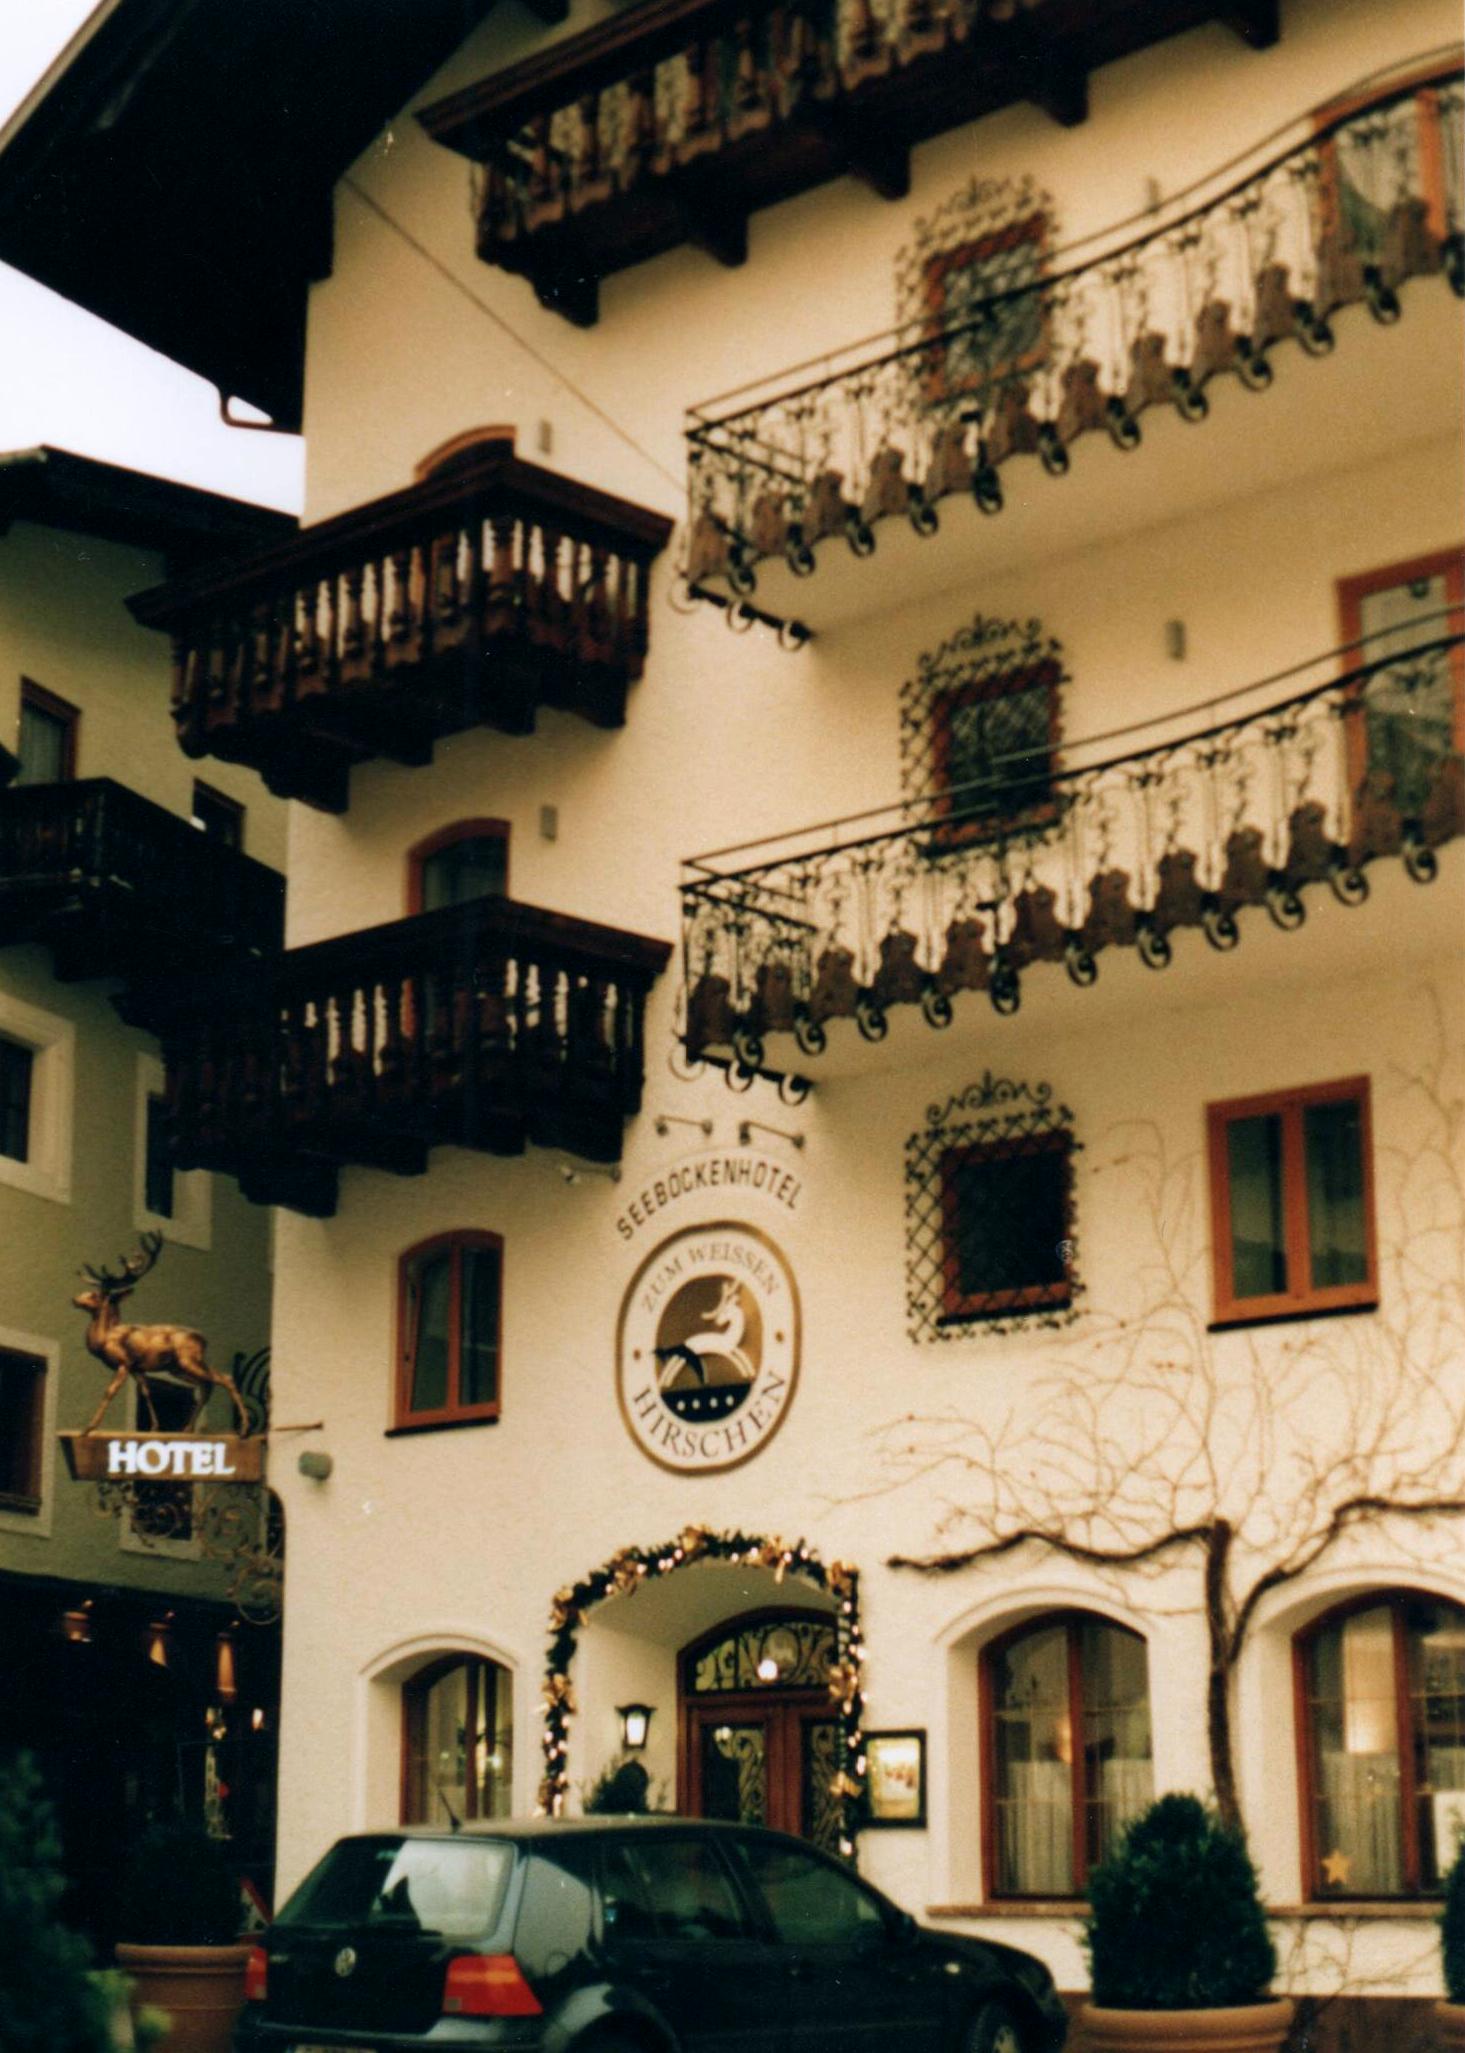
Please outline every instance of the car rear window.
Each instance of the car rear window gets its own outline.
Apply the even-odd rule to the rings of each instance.
[[[344,1926],[388,1926],[461,1940],[485,1935],[496,1923],[515,1856],[513,1845],[495,1840],[419,1840],[382,1836],[341,1841],[317,1865],[278,1914],[277,1925]]]

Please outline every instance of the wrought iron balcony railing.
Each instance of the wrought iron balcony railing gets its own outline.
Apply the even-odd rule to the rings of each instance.
[[[1368,897],[1368,865],[1396,855],[1421,883],[1436,875],[1438,847],[1465,832],[1465,623],[1458,606],[1437,615],[1405,651],[1374,638],[1375,653],[1340,676],[1336,655],[1289,674],[1291,695],[1259,704],[1264,686],[1230,695],[1228,717],[1186,730],[1178,718],[1126,732],[1123,753],[1105,752],[1118,737],[1068,750],[1069,766],[1052,775],[1044,759],[1037,801],[1031,763],[995,764],[983,783],[685,864],[682,891],[688,1051],[728,1051],[746,1070],[763,1067],[768,1037],[791,1034],[805,1056],[823,1052],[831,1019],[852,1018],[866,1039],[883,1039],[892,1006],[918,1006],[932,1026],[950,1025],[955,994],[984,990],[999,1014],[1018,1010],[1023,970],[1037,962],[1062,962],[1080,987],[1094,983],[1102,950],[1131,947],[1154,970],[1170,963],[1178,929],[1197,926],[1218,951],[1237,946],[1240,910],[1261,905],[1283,930],[1303,925],[1307,887],[1325,883],[1348,906]]]
[[[259,770],[272,791],[344,811],[351,765],[377,755],[416,765],[429,761],[435,739],[480,723],[516,734],[531,731],[541,704],[572,710],[604,728],[623,724],[628,684],[640,676],[648,643],[649,570],[673,526],[665,517],[520,460],[508,438],[479,442],[410,488],[354,510],[244,559],[161,587],[129,602],[141,623],[171,632],[175,653],[174,715],[184,751],[247,763]]]
[[[476,236],[481,259],[529,278],[543,303],[584,327],[597,319],[599,280],[686,242],[730,266],[745,260],[749,214],[851,171],[887,199],[907,194],[911,145],[1019,100],[1035,100],[1066,126],[1086,117],[1088,72],[1210,18],[1225,21],[1258,49],[1277,39],[1277,0],[964,0],[647,0],[421,112],[428,134],[484,165]]]
[[[1071,446],[1087,434],[1104,434],[1125,451],[1140,444],[1145,409],[1173,406],[1187,422],[1205,417],[1209,381],[1226,374],[1259,391],[1272,382],[1271,351],[1290,338],[1313,356],[1333,350],[1337,312],[1360,302],[1384,325],[1398,320],[1405,281],[1443,271],[1457,295],[1465,295],[1465,214],[1461,162],[1462,77],[1458,60],[1426,77],[1352,98],[1345,111],[1309,121],[1299,141],[1253,153],[1250,167],[1191,189],[1151,216],[1061,253],[1044,272],[973,302],[951,321],[926,313],[885,335],[692,410],[688,422],[692,586],[719,579],[744,596],[756,587],[758,560],[781,559],[797,577],[815,572],[820,542],[842,536],[858,557],[874,551],[879,522],[899,515],[928,537],[938,529],[942,498],[969,492],[986,514],[1001,510],[1005,465],[1032,456],[1056,477],[1069,470]]]
[[[147,1018],[162,1038],[179,1166],[226,1170],[253,1199],[326,1215],[335,1209],[338,1169],[347,1163],[420,1174],[433,1145],[449,1144],[503,1154],[521,1153],[527,1143],[562,1147],[595,1161],[618,1160],[624,1121],[639,1109],[644,1071],[643,1023],[646,994],[670,957],[670,944],[510,901],[484,898],[288,951],[266,968],[150,993]]]
[[[0,790],[0,943],[39,942],[51,947],[58,975],[64,979],[147,976],[186,960],[191,967],[276,954],[283,942],[285,879],[268,866],[206,837],[184,819],[120,784],[105,778]]]

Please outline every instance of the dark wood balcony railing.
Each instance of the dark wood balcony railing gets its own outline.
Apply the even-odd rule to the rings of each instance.
[[[881,522],[908,520],[922,538],[937,535],[941,500],[969,493],[985,515],[1002,511],[1008,466],[1036,462],[1055,479],[1069,472],[1074,444],[1096,437],[1136,451],[1147,410],[1172,407],[1188,423],[1206,418],[1212,380],[1233,379],[1257,393],[1274,383],[1273,353],[1287,343],[1316,358],[1340,346],[1336,317],[1364,305],[1381,326],[1399,322],[1414,281],[1442,275],[1465,297],[1465,201],[1460,168],[1461,70],[1457,59],[1399,83],[1348,96],[1344,112],[1299,120],[1291,142],[1270,142],[1146,216],[1055,255],[1043,274],[966,306],[956,320],[925,312],[889,332],[692,409],[687,423],[691,584],[753,593],[764,561],[783,579],[809,577],[842,541],[861,559],[875,555]]]
[[[39,942],[50,946],[61,979],[147,976],[186,962],[190,969],[235,958],[274,955],[283,943],[285,879],[273,869],[202,835],[188,821],[108,778],[15,787],[0,791],[0,943]]]
[[[1465,834],[1465,622],[1457,602],[1410,630],[1412,647],[1398,648],[1398,629],[1298,668],[1289,697],[1277,699],[1275,678],[1230,695],[1230,716],[1191,723],[1179,715],[1132,731],[1121,755],[1098,743],[1065,747],[1066,766],[1050,776],[1046,753],[1038,773],[1046,796],[1033,805],[1034,760],[1017,754],[991,766],[984,782],[687,862],[682,885],[687,1047],[694,1056],[722,1050],[748,1071],[825,1051],[830,1021],[850,1020],[868,1041],[884,1039],[892,1006],[918,1007],[932,1026],[950,1026],[957,993],[985,991],[998,1014],[1016,1013],[1030,965],[1061,962],[1076,985],[1094,984],[1104,950],[1133,949],[1151,970],[1167,967],[1184,928],[1196,928],[1220,952],[1237,946],[1245,908],[1263,908],[1283,931],[1304,925],[1307,893],[1323,885],[1349,907],[1368,899],[1370,865],[1397,858],[1420,884],[1436,877],[1439,848]],[[993,803],[994,773],[1015,799]]]
[[[484,260],[529,278],[542,302],[583,327],[597,320],[599,279],[688,242],[728,265],[745,260],[749,214],[851,171],[887,199],[907,194],[911,145],[1016,101],[1035,100],[1066,126],[1086,117],[1088,72],[1210,18],[1225,21],[1255,47],[1269,46],[1278,32],[1275,0],[874,0],[648,0],[424,110],[419,117],[430,136],[485,165],[476,247]]]
[[[297,537],[240,561],[145,593],[129,603],[141,623],[171,632],[175,651],[174,715],[184,750],[251,764],[274,792],[344,811],[351,765],[379,755],[410,764],[429,761],[435,739],[480,723],[513,733],[531,732],[541,704],[574,711],[600,727],[623,724],[628,684],[640,676],[647,648],[649,569],[672,531],[665,517],[519,460],[508,438],[479,442],[413,487],[302,531]]]
[[[287,952],[271,967],[247,977],[229,975],[154,993],[151,1021],[163,1041],[178,1162],[232,1173],[250,1197],[322,1215],[335,1210],[338,1170],[347,1163],[420,1174],[431,1146],[449,1144],[502,1154],[520,1153],[527,1143],[560,1147],[595,1161],[618,1160],[624,1121],[640,1107],[644,1067],[643,1024],[646,995],[670,956],[669,944],[510,901],[487,899],[415,916]]]

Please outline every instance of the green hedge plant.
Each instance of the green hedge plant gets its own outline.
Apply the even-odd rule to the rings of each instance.
[[[32,1758],[21,1752],[0,1757],[0,2047],[7,2053],[106,2053],[110,2040],[108,2002],[88,1973],[89,1953],[84,1941],[61,1922],[57,1913],[65,1887],[55,1817]]]
[[[1223,1826],[1217,1814],[1191,1795],[1173,1794],[1159,1799],[1129,1824],[1111,1855],[1090,1873],[1090,1914],[1085,1926],[1094,2004],[1103,2008],[1182,2011],[1240,2006],[1265,2000],[1277,1964],[1254,1869],[1243,1838]]]
[[[124,1943],[161,1946],[224,1946],[237,1941],[243,1916],[238,1882],[222,1845],[197,1826],[179,1820],[152,1827],[139,1842],[123,1876],[117,1919],[118,1936]]]
[[[1440,1918],[1443,1974],[1448,1999],[1452,2004],[1465,2005],[1465,1839],[1461,1839],[1445,1881],[1444,1907]]]

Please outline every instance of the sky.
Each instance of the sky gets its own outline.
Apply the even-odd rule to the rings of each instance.
[[[0,451],[28,448],[41,442],[298,512],[301,501],[303,446],[297,438],[227,428],[221,421],[216,388],[4,264],[0,264]],[[5,121],[93,11],[95,0],[0,0],[0,125]]]

